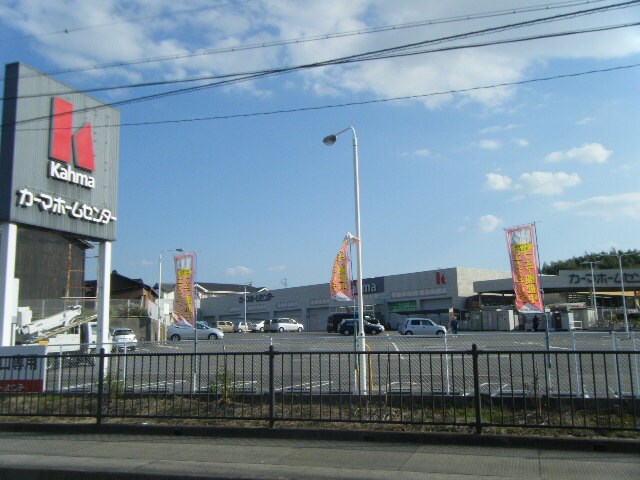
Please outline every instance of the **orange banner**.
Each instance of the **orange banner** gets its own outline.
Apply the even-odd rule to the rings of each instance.
[[[176,282],[174,296],[174,312],[177,317],[187,322],[194,327],[195,323],[195,287],[194,283],[195,279],[195,254],[189,253],[182,255],[176,255],[174,258],[176,277]]]
[[[515,297],[515,306],[520,313],[544,313],[544,305],[540,285],[539,268],[536,249],[535,236],[535,224],[521,226],[505,229],[510,258]]]
[[[350,268],[349,247],[354,238],[351,234],[347,234],[335,259],[330,284],[330,295],[332,299],[339,301],[348,301],[352,300],[353,296],[352,288],[350,278]]]

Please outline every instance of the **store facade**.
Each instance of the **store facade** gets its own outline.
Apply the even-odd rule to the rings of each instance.
[[[452,314],[462,317],[467,311],[467,301],[477,293],[472,289],[474,281],[510,279],[510,272],[457,267],[379,277],[364,278],[363,283],[365,313],[375,315],[385,326],[395,329],[401,321],[409,315],[426,316],[445,326]],[[326,330],[326,321],[329,314],[352,308],[353,302],[338,302],[330,300],[328,283],[299,287],[285,288],[255,293],[234,295],[204,299],[200,303],[200,318],[205,321],[222,320],[238,321],[244,317],[246,296],[246,316],[249,321],[281,317],[292,317],[304,325],[306,331],[319,332]]]

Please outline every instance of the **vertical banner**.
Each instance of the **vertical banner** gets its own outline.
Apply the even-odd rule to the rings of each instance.
[[[535,228],[533,224],[505,229],[510,258],[512,276],[514,285],[516,308],[520,313],[544,313],[544,308],[540,285],[539,268],[535,240]]]
[[[330,295],[332,299],[339,301],[349,301],[353,299],[353,295],[350,277],[350,264],[349,249],[354,237],[348,232],[344,239],[341,247],[336,257],[334,262],[330,284]]]
[[[195,254],[190,253],[179,255],[174,256],[176,282],[174,296],[174,313],[178,318],[187,322],[194,327],[195,323],[195,288],[194,284],[195,274]]]

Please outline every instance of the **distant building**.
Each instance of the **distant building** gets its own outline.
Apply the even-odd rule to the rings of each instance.
[[[482,280],[510,279],[510,272],[456,267],[427,271],[363,279],[364,303],[368,313],[372,313],[385,325],[394,329],[408,315],[426,316],[444,325],[448,324],[451,313],[463,317],[468,311],[467,300],[476,294],[473,288],[474,281]],[[351,307],[354,302],[337,302],[330,300],[328,283],[315,285],[251,292],[246,295],[247,318],[251,320],[261,320],[277,317],[291,317],[302,323],[307,331],[325,331],[328,314]],[[237,320],[244,315],[244,295],[235,294],[201,299],[199,317],[205,321],[222,320]]]

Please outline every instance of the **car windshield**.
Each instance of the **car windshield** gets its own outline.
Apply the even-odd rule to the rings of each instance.
[[[121,335],[129,335],[133,334],[133,331],[130,329],[117,329],[119,330],[114,330],[114,336]]]

